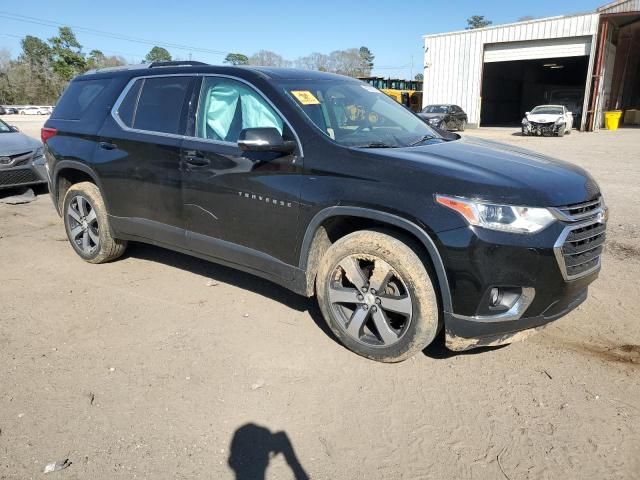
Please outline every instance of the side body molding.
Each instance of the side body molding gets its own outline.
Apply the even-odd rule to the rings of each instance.
[[[434,267],[441,296],[442,305],[444,312],[452,312],[452,306],[451,295],[443,262],[436,245],[428,234],[416,224],[406,219],[390,213],[360,207],[340,206],[324,208],[314,216],[307,227],[302,243],[299,264],[301,270],[306,271],[308,255],[315,233],[320,225],[327,219],[334,216],[349,216],[365,218],[392,225],[408,232],[420,240],[428,252]]]

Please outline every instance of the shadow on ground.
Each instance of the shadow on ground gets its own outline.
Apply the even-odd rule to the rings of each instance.
[[[193,273],[223,283],[235,286],[241,289],[250,291],[276,301],[300,312],[307,312],[314,322],[326,335],[343,348],[345,348],[328,327],[318,306],[315,298],[306,298],[269,281],[238,270],[194,257],[159,247],[140,243],[131,243],[123,258],[136,258],[156,262]],[[443,330],[430,345],[423,351],[424,355],[436,360],[445,359],[460,355],[474,355],[503,347],[489,347],[479,348],[463,352],[456,352],[449,350],[445,347],[444,332]]]
[[[271,432],[268,428],[251,423],[244,425],[236,430],[231,442],[228,465],[234,471],[236,480],[264,480],[267,468],[272,458],[277,455],[282,455],[291,471],[295,480],[308,480],[309,476],[298,459],[290,439],[285,432]]]

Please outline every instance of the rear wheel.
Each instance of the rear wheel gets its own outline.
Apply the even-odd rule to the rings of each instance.
[[[66,191],[63,207],[63,215],[66,233],[73,248],[79,256],[89,263],[104,263],[120,257],[126,249],[127,242],[113,238],[111,233],[103,200],[99,190],[95,184],[88,182],[83,182],[73,185]]]
[[[332,245],[323,258],[318,272],[316,291],[321,310],[328,325],[339,340],[349,349],[360,355],[380,362],[398,362],[409,358],[432,342],[438,332],[439,322],[437,299],[431,280],[422,260],[407,243],[380,231],[364,230],[347,235]]]

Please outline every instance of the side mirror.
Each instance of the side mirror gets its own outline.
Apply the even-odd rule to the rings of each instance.
[[[285,141],[277,129],[272,127],[267,127],[263,128],[251,128],[243,129],[240,133],[238,141],[238,146],[243,151],[266,152],[273,152],[290,153],[295,151],[296,143],[292,141]]]
[[[20,132],[20,130],[17,126],[11,125],[9,127],[12,132]]]
[[[531,113],[528,111],[526,113],[525,111],[525,116],[527,116]]]

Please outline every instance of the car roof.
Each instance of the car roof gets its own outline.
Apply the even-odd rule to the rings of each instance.
[[[562,108],[563,106],[564,105],[550,104],[545,104],[541,105],[537,105],[536,107],[533,108],[546,107],[553,107]]]
[[[134,77],[139,76],[149,76],[173,74],[190,74],[199,73],[224,74],[246,78],[259,77],[264,79],[293,80],[351,80],[357,82],[361,81],[351,77],[325,72],[291,68],[285,68],[254,66],[225,66],[202,64],[198,62],[163,62],[159,64],[139,65],[132,65],[92,70],[75,78],[79,80],[87,80],[91,78],[98,78],[120,76]]]

